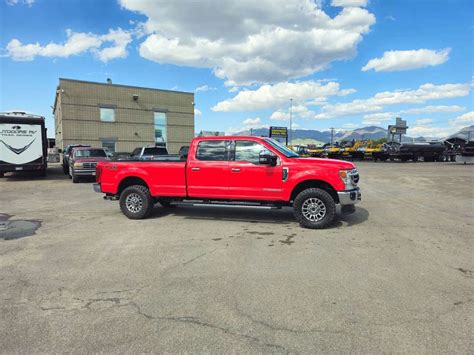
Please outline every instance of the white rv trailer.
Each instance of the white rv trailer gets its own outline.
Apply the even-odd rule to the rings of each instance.
[[[7,112],[5,113],[0,113],[0,177],[3,177],[6,172],[31,171],[35,171],[43,176],[46,174],[47,162],[47,153],[48,143],[45,125],[45,117],[34,115],[23,112]]]

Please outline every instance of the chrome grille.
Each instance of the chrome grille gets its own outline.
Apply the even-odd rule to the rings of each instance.
[[[97,164],[96,162],[84,162],[83,165],[84,168],[87,169],[95,169]]]
[[[358,171],[354,169],[350,174],[350,176],[351,180],[354,185],[357,185],[359,181],[359,175]]]

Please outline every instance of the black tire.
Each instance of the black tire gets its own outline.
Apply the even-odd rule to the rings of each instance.
[[[0,172],[0,178],[3,178],[4,177],[4,173],[2,172]]]
[[[313,229],[323,229],[332,224],[336,216],[336,204],[332,196],[327,192],[318,188],[309,188],[299,193],[295,199],[293,204],[294,214],[295,217],[302,227]],[[315,208],[319,208],[317,213],[322,213],[322,205],[325,209],[325,212],[323,216],[317,216],[314,221],[307,217],[308,213],[303,211],[304,205],[306,209],[311,203],[310,199],[314,199],[314,202],[318,204],[323,203],[319,206],[314,206]]]
[[[124,189],[120,196],[120,208],[122,212],[126,216],[131,219],[143,219],[149,216],[149,215],[153,209],[153,199],[150,194],[149,190],[146,186],[138,185],[133,185]]]
[[[69,174],[69,167],[66,165],[62,165],[63,171],[64,174],[67,175]]]
[[[41,177],[45,177],[46,175],[46,169],[42,169],[41,171],[40,169],[39,176]]]
[[[72,182],[74,183],[78,183],[79,181],[79,177],[74,174],[74,172],[72,172]]]

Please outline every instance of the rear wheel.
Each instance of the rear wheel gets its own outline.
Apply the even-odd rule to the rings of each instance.
[[[63,171],[63,172],[66,176],[69,172],[69,169],[67,165],[62,165]]]
[[[153,208],[153,200],[147,187],[140,185],[135,185],[127,187],[121,194],[120,197],[120,206],[122,213],[126,215],[129,219],[142,219],[147,217],[151,212]]]
[[[330,225],[334,220],[336,216],[336,205],[332,196],[327,192],[318,188],[312,188],[301,191],[294,200],[294,214],[296,219],[302,227],[313,229],[323,229]]]
[[[4,173],[2,172],[0,172],[0,178],[3,178],[4,177]]]

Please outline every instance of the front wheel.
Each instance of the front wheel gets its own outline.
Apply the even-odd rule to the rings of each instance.
[[[336,216],[336,205],[334,199],[327,191],[317,188],[310,188],[299,193],[295,199],[293,205],[295,217],[302,227],[313,229],[323,229],[329,226],[334,220]]]
[[[135,185],[127,187],[121,194],[120,197],[120,206],[122,213],[126,215],[129,219],[142,219],[147,217],[151,212],[153,208],[153,200],[147,187],[140,185]]]

